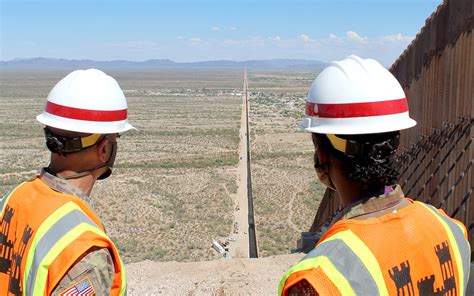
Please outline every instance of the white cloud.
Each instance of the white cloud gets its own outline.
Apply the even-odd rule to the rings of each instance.
[[[349,40],[351,40],[355,42],[361,43],[365,43],[364,44],[368,42],[368,38],[367,37],[363,37],[361,36],[357,33],[353,31],[347,31],[346,34],[347,38],[348,36]]]
[[[334,32],[321,38],[315,38],[316,32],[300,33],[291,37],[286,37],[278,35],[262,36],[253,36],[245,38],[206,38],[198,36],[177,36],[174,42],[166,42],[162,43],[146,41],[138,41],[127,44],[117,44],[113,49],[111,44],[103,45],[103,49],[114,52],[124,52],[136,59],[144,58],[164,57],[179,61],[215,60],[221,59],[238,60],[267,59],[272,58],[300,58],[326,61],[339,60],[351,54],[356,54],[364,58],[372,57],[388,67],[400,55],[409,43],[412,37],[396,33],[371,37],[369,38],[352,31],[346,32]],[[221,28],[221,33],[223,30],[230,31],[229,27]],[[94,52],[98,50],[91,47],[90,52]]]
[[[216,32],[221,30],[220,27],[216,26],[212,26],[214,27],[211,27],[211,31],[212,31]]]
[[[230,27],[231,32],[232,31],[236,31],[237,29],[237,28],[233,26],[234,27]]]
[[[405,36],[400,33],[392,35],[388,35],[381,37],[381,40],[387,42],[397,42],[401,41],[410,42],[415,38],[411,36]]]
[[[329,39],[323,40],[323,42],[335,44],[342,44],[344,43],[344,39],[343,38],[331,33],[328,38]]]
[[[304,42],[308,42],[312,40],[310,38],[309,36],[305,34],[301,34],[300,37]]]

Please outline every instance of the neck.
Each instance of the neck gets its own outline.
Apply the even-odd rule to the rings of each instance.
[[[59,172],[55,174],[59,177],[65,178],[65,179],[70,185],[75,187],[80,190],[85,195],[89,197],[95,182],[95,178],[93,174],[89,174],[76,178],[67,179],[67,177],[76,175],[77,173],[73,171],[66,170],[61,172]]]
[[[342,186],[341,188],[337,188],[338,193],[344,207],[349,205],[353,203],[362,198],[362,191],[360,187],[356,186]]]
[[[347,206],[352,204],[362,199],[366,199],[375,196],[379,196],[377,195],[383,194],[383,187],[379,190],[372,191],[362,190],[362,189],[357,183],[356,185],[350,186],[342,186],[342,188],[338,188],[338,192],[341,200],[343,204],[343,206]]]

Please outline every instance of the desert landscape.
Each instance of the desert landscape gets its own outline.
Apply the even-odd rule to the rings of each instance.
[[[113,174],[108,180],[96,183],[91,196],[91,206],[102,220],[130,270],[130,292],[140,296],[146,287],[137,271],[154,262],[156,272],[168,268],[167,261],[190,262],[177,269],[209,266],[208,272],[233,263],[192,262],[196,261],[227,260],[212,248],[212,240],[227,241],[231,246],[237,235],[247,235],[247,229],[235,225],[235,213],[239,208],[237,201],[241,137],[243,70],[191,70],[181,69],[143,72],[111,70],[107,72],[118,80],[128,100],[130,121],[137,129],[124,134],[119,141],[119,150]],[[252,180],[258,249],[260,257],[288,254],[294,250],[301,231],[309,228],[324,190],[317,181],[312,166],[312,146],[309,135],[299,130],[297,126],[304,109],[305,95],[316,73],[311,71],[279,70],[248,70],[248,90]],[[1,152],[0,189],[4,193],[24,180],[35,176],[39,169],[48,164],[48,152],[44,144],[42,126],[34,120],[42,110],[47,94],[56,82],[68,72],[60,70],[40,71],[21,71],[2,72],[0,99],[3,107],[0,111],[1,131]],[[296,254],[289,257],[270,257],[262,266],[252,261],[239,261],[243,269],[249,264],[255,272],[267,278],[268,284],[276,289],[279,276],[302,254]],[[201,290],[172,281],[155,291],[196,291],[218,293],[237,292],[239,288],[231,288],[217,279],[225,277],[226,272],[221,272],[219,276],[207,280],[215,282],[214,289]],[[240,291],[261,294],[266,288],[256,291],[247,281],[256,274],[242,271],[241,280],[248,283]],[[276,273],[263,275],[267,265],[278,267]],[[232,252],[225,257],[246,257],[247,254]]]
[[[249,90],[252,167],[253,189],[258,245],[261,256],[265,256],[289,253],[296,248],[296,243],[302,231],[307,231],[310,227],[325,188],[317,181],[313,166],[313,157],[314,149],[309,135],[297,127],[304,113],[306,93],[318,72],[312,71],[249,71]]]

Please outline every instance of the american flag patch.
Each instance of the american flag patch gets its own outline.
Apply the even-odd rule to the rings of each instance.
[[[59,295],[63,296],[92,296],[96,295],[96,293],[94,289],[89,280],[87,278],[75,284],[68,288]]]

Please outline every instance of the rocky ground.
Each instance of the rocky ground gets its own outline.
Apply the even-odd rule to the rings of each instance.
[[[289,267],[302,258],[304,254],[295,254],[283,255],[254,259],[245,259],[241,258],[223,259],[212,261],[190,262],[156,262],[147,260],[126,265],[128,288],[128,295],[214,295],[218,296],[225,295],[276,295],[278,290],[278,283]]]

